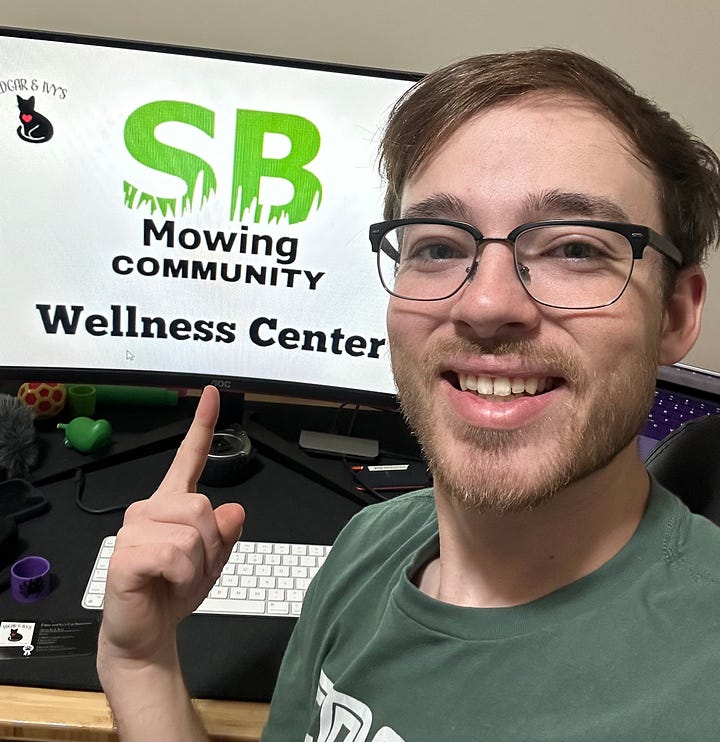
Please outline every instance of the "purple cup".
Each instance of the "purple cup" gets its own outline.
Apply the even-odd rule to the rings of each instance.
[[[50,590],[50,564],[48,560],[39,556],[29,556],[21,559],[13,564],[11,568],[11,595],[17,602],[26,603],[34,602],[46,597]]]

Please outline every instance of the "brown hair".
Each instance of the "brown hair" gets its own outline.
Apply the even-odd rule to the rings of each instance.
[[[599,63],[574,51],[547,48],[473,57],[445,67],[421,79],[394,105],[380,148],[381,167],[386,178],[385,219],[398,218],[400,211],[400,197],[404,184],[437,148],[447,140],[459,127],[481,111],[536,91],[557,92],[579,96],[595,106],[626,135],[637,150],[636,154],[657,175],[660,185],[660,198],[666,233],[682,253],[685,265],[699,264],[720,238],[720,161],[711,148],[694,136],[652,101],[639,95],[621,76]]]

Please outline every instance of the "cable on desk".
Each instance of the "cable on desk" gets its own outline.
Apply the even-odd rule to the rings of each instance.
[[[115,512],[124,511],[130,504],[117,505],[104,508],[90,508],[82,502],[84,494],[86,481],[85,472],[79,467],[75,472],[75,501],[79,509],[90,514],[105,514]]]
[[[343,456],[342,461],[354,483],[360,487],[365,492],[373,496],[379,501],[387,501],[389,498],[373,488],[363,483],[357,475],[352,465],[347,458]]]
[[[338,406],[329,432],[349,436],[353,435],[358,413],[362,405],[355,403],[349,403],[345,402]],[[424,462],[423,455],[416,455],[405,452],[398,452],[381,447],[378,452],[382,455],[400,459],[404,461],[409,460],[411,461]],[[340,412],[352,404],[353,407],[352,416],[345,432],[341,433],[338,426]],[[392,414],[396,414],[395,412],[384,408],[373,406],[366,408],[381,412],[389,412]]]

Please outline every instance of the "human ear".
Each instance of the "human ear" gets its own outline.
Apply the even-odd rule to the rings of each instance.
[[[671,292],[664,309],[659,359],[659,365],[670,365],[679,361],[687,354],[694,344],[700,332],[702,311],[706,294],[706,281],[704,273],[698,265],[683,268],[677,275]]]

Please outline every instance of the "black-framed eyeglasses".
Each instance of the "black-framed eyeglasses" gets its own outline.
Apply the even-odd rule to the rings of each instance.
[[[541,305],[566,309],[592,309],[607,306],[618,300],[630,281],[635,260],[642,259],[646,246],[655,249],[678,266],[683,262],[681,252],[668,239],[647,226],[626,223],[589,220],[551,220],[526,223],[515,228],[504,238],[486,237],[472,225],[457,221],[428,218],[412,218],[380,222],[370,226],[369,238],[377,259],[378,272],[383,286],[392,296],[417,301],[438,301],[454,296],[476,274],[482,246],[489,242],[504,242],[512,248],[517,275],[528,294]]]

